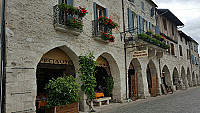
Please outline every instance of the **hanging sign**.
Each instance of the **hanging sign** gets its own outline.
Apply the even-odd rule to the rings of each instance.
[[[134,51],[133,54],[133,58],[137,58],[148,57],[148,50],[143,50],[141,51]]]

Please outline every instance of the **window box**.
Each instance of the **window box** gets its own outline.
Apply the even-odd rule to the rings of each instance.
[[[82,26],[83,28],[82,21],[82,17],[76,14],[61,10],[59,7],[59,5],[55,5],[53,9],[54,9],[54,26],[55,30],[62,32],[71,33],[69,34],[78,35],[83,31],[82,28],[83,30]]]

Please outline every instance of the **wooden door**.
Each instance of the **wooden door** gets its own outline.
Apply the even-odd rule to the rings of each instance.
[[[152,95],[150,95],[154,97],[157,96],[158,92],[158,87],[157,74],[156,73],[153,77],[152,75]]]
[[[135,101],[136,100],[138,99],[138,83],[137,72],[135,75],[131,76],[131,100]]]

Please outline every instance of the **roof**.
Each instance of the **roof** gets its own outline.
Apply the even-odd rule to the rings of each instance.
[[[159,7],[154,3],[156,2],[151,1],[153,0],[147,0],[151,3],[156,7]]]
[[[169,20],[177,26],[183,26],[184,25],[172,12],[168,9],[157,9],[158,14],[163,16]]]
[[[199,45],[198,42],[186,34],[182,31],[179,30],[178,33],[182,36],[187,40],[189,41],[193,41],[195,43]]]

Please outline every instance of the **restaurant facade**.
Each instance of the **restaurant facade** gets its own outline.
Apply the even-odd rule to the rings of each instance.
[[[184,59],[180,54],[180,45],[188,49],[192,48],[188,45],[182,45],[185,43],[180,43],[182,35],[178,32],[176,22],[182,22],[176,18],[175,20],[168,20],[167,16],[162,17],[168,21],[174,23],[174,31],[176,35],[172,38],[166,38],[165,43],[171,46],[169,49],[164,48],[141,39],[137,38],[137,34],[144,33],[148,30],[153,30],[155,34],[162,32],[162,27],[163,20],[158,21],[160,12],[156,10],[158,6],[151,0],[131,1],[133,0],[124,0],[124,15],[121,1],[115,3],[111,0],[76,0],[36,1],[31,1],[18,0],[16,1],[6,1],[6,56],[4,102],[4,110],[6,113],[25,112],[37,112],[36,99],[48,95],[44,88],[50,79],[65,75],[71,75],[78,79],[77,83],[82,84],[77,71],[80,68],[79,63],[79,56],[92,52],[98,64],[96,68],[96,72],[97,85],[100,85],[103,78],[107,76],[112,76],[114,83],[112,94],[112,102],[125,102],[128,100],[133,100],[142,99],[153,96],[154,97],[162,94],[161,84],[171,86],[173,90],[183,89],[191,87],[199,84],[199,74],[198,51],[192,51],[195,63],[191,64],[191,58]],[[72,28],[64,22],[69,18],[67,14],[62,13],[58,6],[59,3],[66,3],[75,7],[85,6],[88,12],[85,17],[80,18],[74,17],[84,25],[82,29]],[[110,18],[119,26],[111,30],[111,35],[115,37],[114,41],[102,39],[102,29],[97,20],[103,16]],[[80,92],[79,111],[88,111],[88,106],[85,100],[87,97],[82,90]],[[198,43],[188,36],[183,35],[192,43],[198,47]],[[134,45],[129,44],[130,38],[134,38]],[[175,55],[172,55],[172,51],[173,46]],[[187,68],[188,70],[188,79],[186,76]],[[169,15],[175,16],[171,12]]]

